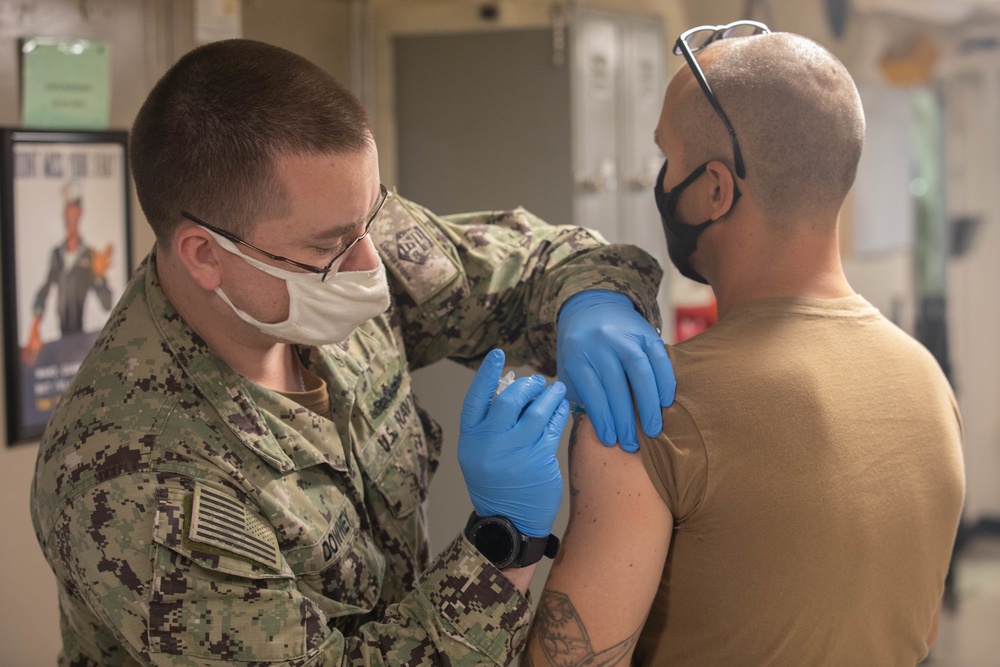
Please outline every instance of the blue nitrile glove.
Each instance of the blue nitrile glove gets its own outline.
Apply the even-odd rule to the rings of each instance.
[[[499,395],[494,396],[504,363],[504,353],[495,349],[486,355],[468,390],[461,413],[458,458],[474,508],[481,517],[499,515],[510,519],[521,532],[528,536],[542,537],[550,534],[560,503],[562,492],[562,479],[556,455],[559,439],[569,414],[564,385],[559,381],[546,388],[545,378],[536,375],[517,379]]]
[[[645,434],[655,438],[662,430],[662,407],[672,405],[676,384],[671,363],[658,333],[636,310],[631,300],[625,295],[605,290],[591,290],[576,294],[562,305],[557,320],[557,361],[559,378],[567,385],[567,400],[583,406],[601,442],[608,446],[618,442],[624,451],[638,451],[635,415],[636,406]],[[629,385],[636,396],[634,407]]]

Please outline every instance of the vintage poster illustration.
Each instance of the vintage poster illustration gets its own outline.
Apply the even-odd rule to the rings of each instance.
[[[7,303],[7,336],[16,324],[16,353],[8,355],[8,409],[12,441],[37,436],[106,322],[111,308],[121,295],[129,275],[128,248],[128,195],[125,139],[101,141],[98,136],[86,141],[31,141],[29,133],[21,140],[16,132],[10,145],[11,199],[5,210],[4,276],[6,292],[15,303]],[[15,352],[9,341],[8,352]]]

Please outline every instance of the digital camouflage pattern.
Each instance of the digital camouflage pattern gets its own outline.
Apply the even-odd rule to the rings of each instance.
[[[447,357],[475,365],[492,347],[503,347],[511,363],[529,363],[549,374],[555,373],[555,325],[559,304],[584,289],[611,289],[628,294],[647,317],[658,324],[655,297],[661,271],[648,255],[630,246],[609,246],[592,233],[573,227],[548,225],[522,210],[439,217],[393,194],[372,232],[389,273],[394,302],[386,313],[362,325],[344,344],[301,351],[305,366],[328,384],[331,415],[317,414],[236,374],[185,324],[157,284],[154,253],[143,262],[53,416],[42,440],[32,492],[32,515],[38,540],[57,577],[64,645],[60,665],[214,665],[233,660],[254,665],[445,665],[506,664],[523,646],[532,614],[527,599],[461,536],[433,560],[429,558],[424,501],[441,449],[441,429],[422,411],[411,391],[409,371]]]

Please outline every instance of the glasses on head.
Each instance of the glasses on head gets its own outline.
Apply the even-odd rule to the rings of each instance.
[[[357,244],[369,235],[375,219],[386,201],[388,194],[386,187],[380,183],[379,197],[376,204],[366,217],[363,232],[341,250],[323,267],[318,267],[296,261],[264,250],[240,238],[233,233],[214,226],[185,211],[181,211],[181,216],[227,239],[235,244],[245,246],[273,260],[289,264],[305,271],[322,275],[322,280],[325,281],[328,276],[336,273],[340,263]]]
[[[712,90],[703,72],[693,54],[712,43],[727,38],[748,36],[771,33],[770,29],[765,25],[756,21],[744,20],[721,26],[702,26],[690,29],[682,33],[675,44],[673,51],[675,55],[683,55],[700,86],[715,111],[727,128],[733,147],[736,173],[738,177],[745,178],[746,172],[742,155],[736,135],[731,123]]]

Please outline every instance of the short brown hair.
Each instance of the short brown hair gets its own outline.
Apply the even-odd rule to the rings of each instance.
[[[860,97],[850,74],[839,60],[823,47],[802,36],[786,32],[717,41],[697,54],[707,79],[731,121],[745,159],[747,188],[752,187],[763,210],[776,225],[839,208],[854,182],[864,141],[865,123]],[[708,160],[721,160],[733,168],[733,149],[727,131],[696,84],[692,84],[673,115],[692,165]]]
[[[130,162],[140,204],[159,241],[166,242],[179,224],[181,209],[238,234],[247,234],[257,220],[270,215],[281,215],[288,205],[282,186],[275,174],[275,160],[282,155],[316,155],[367,150],[373,146],[370,122],[358,99],[326,72],[304,58],[279,47],[251,40],[233,39],[206,44],[184,55],[156,84],[136,116],[130,140]]]

